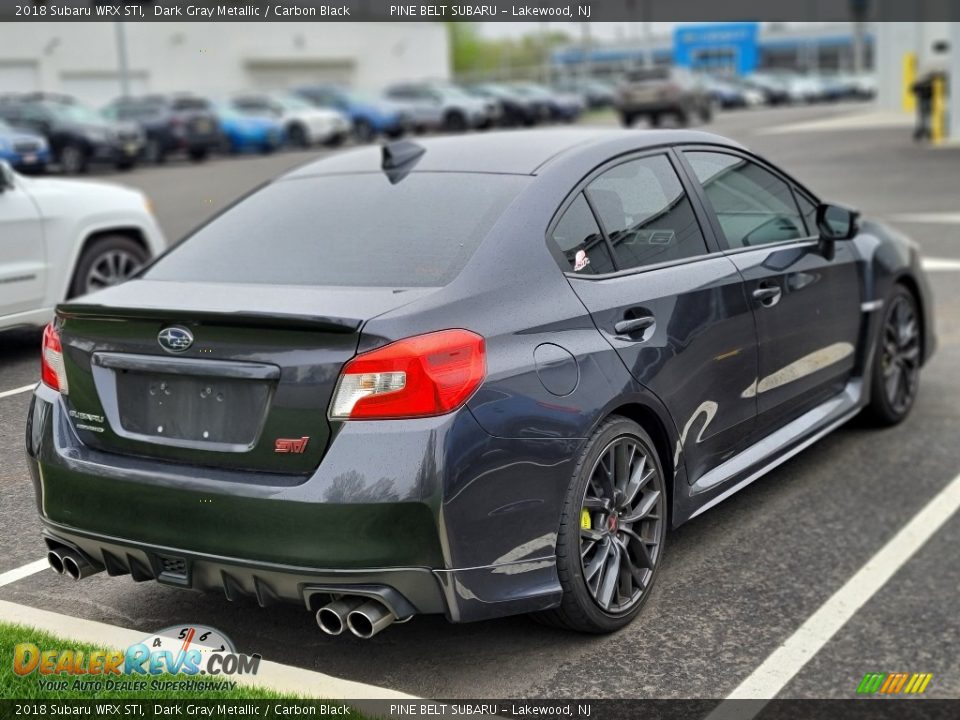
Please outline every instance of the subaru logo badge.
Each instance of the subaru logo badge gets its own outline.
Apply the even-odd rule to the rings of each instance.
[[[180,353],[185,351],[191,347],[194,341],[194,337],[188,329],[177,326],[164,328],[158,335],[158,342],[162,348],[171,353]]]

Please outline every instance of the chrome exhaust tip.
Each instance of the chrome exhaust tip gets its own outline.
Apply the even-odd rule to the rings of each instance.
[[[343,597],[320,608],[316,614],[317,623],[323,632],[332,636],[341,635],[347,626],[347,617],[350,612],[361,606],[364,602],[364,598],[358,597]]]
[[[52,570],[54,570],[58,575],[62,575],[64,572],[64,567],[63,558],[57,550],[50,550],[47,554],[47,560]]]
[[[347,626],[356,637],[363,639],[369,639],[388,627],[396,621],[396,615],[382,603],[376,600],[369,600],[347,615]]]
[[[63,572],[71,577],[75,581],[85,578],[96,573],[100,572],[103,568],[94,566],[88,559],[76,552],[71,550],[64,550],[59,552],[62,562]]]

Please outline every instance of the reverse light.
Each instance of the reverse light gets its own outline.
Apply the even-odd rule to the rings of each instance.
[[[42,340],[41,371],[41,379],[44,384],[64,394],[68,394],[68,385],[64,366],[61,341],[58,331],[51,322],[44,329]]]
[[[330,411],[331,419],[390,419],[424,417],[446,414],[462,406],[484,379],[486,370],[484,339],[475,333],[460,329],[452,329],[406,338],[355,357],[346,364],[337,385]]]

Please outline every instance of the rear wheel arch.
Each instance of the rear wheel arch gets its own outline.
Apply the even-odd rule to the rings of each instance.
[[[927,345],[926,308],[923,297],[916,279],[910,273],[904,273],[897,277],[893,284],[893,288],[899,285],[905,288],[911,295],[917,306],[920,330],[921,366],[927,355]]]
[[[648,433],[653,442],[664,473],[664,484],[667,494],[667,510],[672,523],[674,487],[673,479],[675,475],[673,445],[668,430],[659,414],[648,405],[640,403],[632,403],[622,405],[614,409],[603,419],[602,423],[614,416],[625,417],[635,422]]]
[[[85,237],[74,259],[67,284],[62,294],[63,299],[69,299],[77,281],[79,270],[85,256],[97,242],[113,237],[122,237],[132,241],[141,248],[148,260],[152,256],[144,234],[140,228],[129,226],[94,230]]]

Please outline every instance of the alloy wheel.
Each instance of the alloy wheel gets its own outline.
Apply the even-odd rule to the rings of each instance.
[[[111,249],[100,254],[92,263],[86,275],[85,282],[85,293],[90,293],[101,289],[119,284],[133,276],[142,266],[141,260],[133,254],[123,249]]]
[[[628,612],[640,601],[650,584],[660,555],[665,517],[665,499],[662,480],[648,451],[635,436],[621,436],[610,443],[598,457],[586,486],[580,514],[580,554],[584,580],[591,597],[603,612],[618,615]]]
[[[891,408],[898,414],[903,414],[910,408],[918,388],[920,361],[920,329],[915,307],[907,295],[897,295],[893,302],[893,306],[889,309],[883,331],[881,364],[884,390],[886,399]]]

